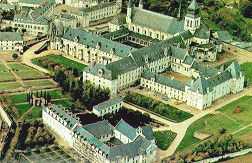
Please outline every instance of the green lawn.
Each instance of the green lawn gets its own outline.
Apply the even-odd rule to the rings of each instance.
[[[13,104],[23,103],[27,102],[26,99],[26,93],[19,93],[21,94],[10,95],[9,98]],[[54,90],[50,91],[46,91],[51,95],[52,99],[57,99],[66,98],[67,96],[62,94],[60,90]],[[35,90],[34,93],[36,93]]]
[[[22,64],[18,63],[10,63],[8,64],[11,69],[22,79],[35,79],[44,78],[45,76],[46,75],[32,68]]]
[[[17,104],[19,105],[15,105],[16,109],[18,110],[19,116],[21,116],[31,108],[31,105],[29,104]]]
[[[241,64],[241,69],[244,73],[246,78],[247,79],[249,84],[251,84],[252,82],[252,62],[249,62]]]
[[[9,81],[15,81],[15,78],[11,73],[5,66],[6,65],[0,64],[0,82]]]
[[[55,100],[57,101],[53,101],[52,103],[57,105],[61,105],[68,108],[72,106],[73,102],[72,102],[69,100]]]
[[[31,120],[35,120],[41,118],[42,118],[42,108],[40,107],[34,107],[30,113],[26,114],[24,119]]]
[[[20,83],[16,82],[3,82],[5,83],[0,83],[0,91],[4,91],[16,89],[20,87],[22,87],[22,85]]]
[[[37,58],[32,60],[33,63],[43,67],[40,63],[40,61],[46,60],[62,65],[66,68],[76,68],[80,71],[84,71],[82,70],[87,66],[83,64],[72,60],[62,56],[58,55],[52,55],[54,54],[43,57]]]
[[[154,136],[156,140],[157,145],[160,149],[165,150],[167,149],[175,138],[177,134],[173,132],[168,130],[169,131],[155,132],[154,131]]]
[[[22,93],[20,94],[10,95],[9,98],[13,104],[15,104],[27,102],[26,99],[27,95],[26,97],[26,93]]]
[[[192,124],[188,129],[185,136],[182,141],[177,150],[179,151],[181,150],[192,149],[193,146],[196,145],[201,142],[201,141],[193,136],[193,135],[196,131],[210,134],[214,136],[218,136],[221,128],[225,128],[227,133],[231,134],[243,127],[248,125],[252,123],[252,96],[245,96],[229,104],[218,110],[220,112],[219,113],[208,115],[200,119]],[[252,131],[249,127],[235,134],[234,136],[239,138],[241,136],[245,134],[247,134]],[[241,110],[241,112],[239,113],[234,113],[234,110],[239,106]],[[240,136],[235,136],[238,135]]]
[[[55,86],[54,82],[48,79],[44,79],[46,80],[36,80],[26,81],[24,82],[25,86],[32,87],[54,87]]]

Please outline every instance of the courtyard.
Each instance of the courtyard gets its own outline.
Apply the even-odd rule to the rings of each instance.
[[[161,74],[162,75],[168,77],[172,79],[178,80],[185,84],[193,78],[189,77],[188,77],[180,73],[175,72],[171,71],[168,71]]]

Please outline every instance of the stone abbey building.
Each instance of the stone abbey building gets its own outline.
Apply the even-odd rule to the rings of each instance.
[[[183,20],[160,14],[144,9],[141,0],[138,7],[134,7],[131,0],[128,3],[126,21],[113,20],[111,31],[103,35],[98,35],[76,28],[68,28],[60,29],[55,24],[51,31],[51,48],[65,52],[65,55],[78,59],[89,65],[83,72],[83,81],[88,80],[98,86],[109,88],[112,96],[116,96],[120,91],[137,84],[145,88],[162,94],[167,97],[176,99],[184,102],[193,107],[200,109],[204,109],[210,106],[215,100],[231,93],[236,93],[242,91],[244,86],[244,76],[241,71],[238,63],[234,62],[228,65],[224,65],[220,68],[212,68],[203,66],[202,61],[215,62],[218,54],[222,50],[222,46],[212,38],[210,30],[202,22],[199,14],[200,10],[196,0],[192,0],[188,8],[186,15]],[[180,74],[191,79],[186,82],[180,82],[172,78],[162,76],[163,72],[168,72]]]

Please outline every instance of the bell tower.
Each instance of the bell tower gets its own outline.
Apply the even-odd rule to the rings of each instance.
[[[129,0],[128,3],[127,10],[127,14],[126,21],[127,23],[131,23],[132,14],[133,6],[132,0]]]
[[[200,28],[201,19],[199,13],[200,15],[200,9],[197,2],[195,1],[197,0],[192,0],[192,1],[187,10],[187,13],[185,17],[184,26],[184,30],[188,30],[192,32],[193,33],[199,28]]]

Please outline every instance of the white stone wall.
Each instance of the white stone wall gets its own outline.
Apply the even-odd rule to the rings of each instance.
[[[0,51],[14,51],[18,52],[23,53],[23,41],[0,41]]]
[[[154,81],[143,78],[141,78],[141,82],[140,85],[145,88],[149,89],[151,91],[160,93],[168,97],[168,98],[177,99],[175,100],[185,101],[187,100],[185,92],[165,85],[163,85]]]
[[[14,20],[12,24],[13,28],[24,29],[26,30],[26,32],[32,35],[36,35],[40,33],[43,34],[47,34],[48,32],[48,25],[37,24],[29,23],[23,23],[22,20]]]
[[[100,86],[104,88],[108,88],[110,91],[111,96],[115,96],[117,94],[118,90],[117,83],[119,81],[115,80],[109,80],[99,76],[94,75],[90,73],[88,73],[84,71],[83,74],[83,81],[86,82],[84,81],[89,81],[97,86]]]
[[[51,112],[50,114],[48,108],[45,109],[43,109],[42,114],[43,123],[46,125],[56,133],[56,135],[61,137],[69,146],[69,147],[73,147],[73,134],[71,130],[67,128],[60,122],[60,118],[56,115]]]
[[[99,117],[101,117],[107,114],[111,113],[115,113],[119,111],[122,106],[122,102],[115,104],[110,106],[105,109],[100,110],[98,109],[93,108],[92,112]]]

